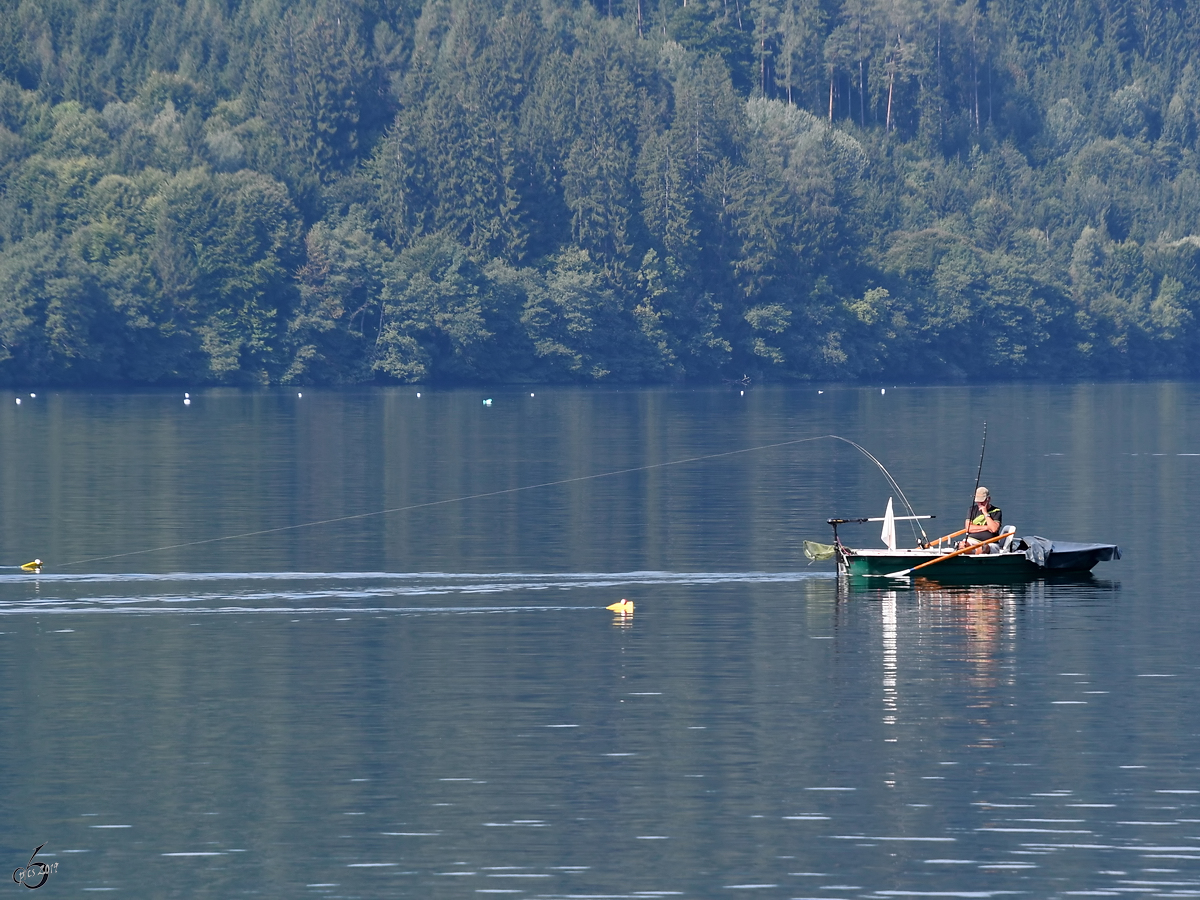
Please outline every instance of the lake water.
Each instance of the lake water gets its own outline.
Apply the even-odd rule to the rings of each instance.
[[[665,390],[303,391],[164,393],[0,393],[0,564],[47,561],[40,576],[0,570],[0,787],[6,802],[0,844],[10,867],[24,866],[36,845],[52,872],[44,896],[225,897],[806,898],[1200,896],[1200,616],[1187,511],[1200,491],[1200,385],[1126,385]],[[974,484],[984,421],[989,432],[982,479],[1020,533],[1120,544],[1125,557],[1080,580],[1005,587],[941,588],[934,583],[841,590],[829,564],[806,564],[799,542],[829,539],[826,517],[881,515],[891,493],[881,473],[848,444],[811,438],[836,432],[878,455],[936,536],[959,527]],[[878,547],[877,524],[842,536]],[[624,596],[637,604],[631,619],[603,609]]]

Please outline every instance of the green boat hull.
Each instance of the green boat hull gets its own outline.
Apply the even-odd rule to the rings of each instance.
[[[913,578],[922,577],[936,582],[968,584],[1008,583],[1038,579],[1053,574],[1083,574],[1090,570],[1091,565],[1073,570],[1048,570],[1028,560],[1024,553],[1011,553],[984,555],[965,554],[946,559],[936,554],[914,553],[882,553],[867,555],[848,550],[844,559],[839,560],[839,572],[854,577],[878,577],[913,568],[925,562],[940,560],[910,573]]]

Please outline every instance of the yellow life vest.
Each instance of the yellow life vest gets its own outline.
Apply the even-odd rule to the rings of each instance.
[[[986,516],[982,513],[976,516],[971,522],[972,527],[977,526],[985,526],[986,522],[986,518],[990,517],[995,520],[1001,519],[1001,510],[996,507],[989,507]]]

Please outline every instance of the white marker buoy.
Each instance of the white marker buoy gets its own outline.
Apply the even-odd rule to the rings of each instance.
[[[744,396],[744,390],[743,390],[741,391],[740,392],[740,396]]]
[[[298,398],[302,398],[303,396],[302,392],[298,392],[297,395]]]
[[[31,391],[30,396],[30,398],[36,398],[36,393],[32,393]]]
[[[15,403],[16,401],[16,405],[20,405],[21,404],[21,400],[20,398],[16,398]]]
[[[185,391],[184,397],[185,399],[189,399],[190,397],[190,393],[186,392]]]
[[[421,397],[421,392],[417,392],[416,395],[417,399]]]
[[[483,405],[490,407],[492,404],[493,400],[490,398],[483,400]]]
[[[190,398],[185,398],[183,402],[185,406],[190,406],[191,401]]]
[[[886,390],[885,388],[881,388],[881,395],[882,395],[886,394]]]
[[[532,398],[536,395],[532,392],[531,391],[530,397]]]

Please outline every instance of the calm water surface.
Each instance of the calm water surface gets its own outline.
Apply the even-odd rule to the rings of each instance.
[[[228,897],[803,898],[1200,896],[1200,628],[1189,510],[1200,491],[1200,385],[1127,385],[709,390],[434,392],[198,392],[186,408],[179,393],[0,394],[0,563],[49,562],[39,577],[0,569],[0,787],[6,800],[0,846],[12,869],[47,840],[38,860],[59,864],[39,896]],[[890,494],[883,476],[851,447],[825,439],[705,459],[699,458],[837,432],[874,451],[941,535],[959,525],[974,482],[983,421],[989,434],[983,481],[1021,533],[1120,543],[1125,559],[1100,565],[1093,578],[1007,587],[945,588],[928,581],[848,591],[798,552],[802,539],[828,540],[826,517],[880,515]],[[603,607],[625,596],[637,603],[633,618],[618,620]],[[845,536],[878,547],[876,525]]]

